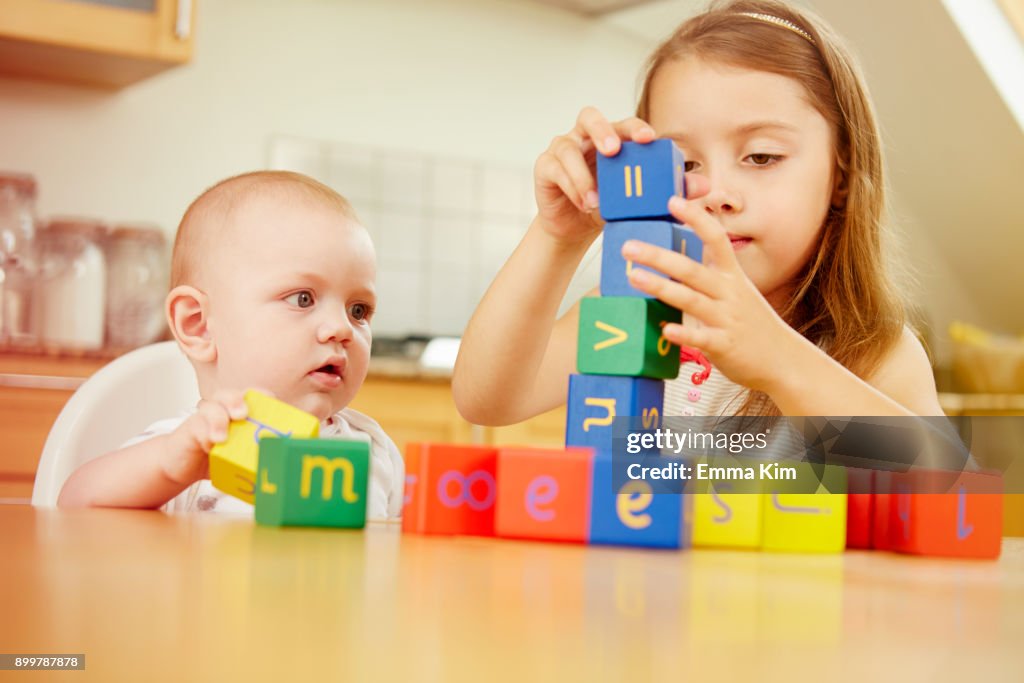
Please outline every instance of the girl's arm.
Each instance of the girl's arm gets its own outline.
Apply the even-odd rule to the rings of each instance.
[[[505,425],[529,418],[566,401],[567,379],[575,366],[578,310],[577,306],[556,322],[557,309],[584,254],[600,233],[602,224],[596,213],[598,202],[595,177],[596,151],[609,155],[619,153],[621,139],[650,142],[655,134],[648,124],[635,118],[612,124],[593,107],[582,110],[572,131],[555,138],[536,163],[534,173],[538,213],[525,236],[486,293],[465,330],[453,376],[453,396],[461,415],[474,424]]]
[[[938,401],[933,372],[923,347],[909,329],[904,329],[901,339],[873,375],[865,381],[855,375],[816,346],[798,334],[794,341],[804,348],[786,360],[787,372],[780,374],[766,389],[784,415],[798,416],[811,415],[831,416],[940,416],[944,414]]]
[[[550,409],[565,401],[569,375],[575,368],[579,302],[556,322],[557,310],[575,271],[590,243],[564,244],[554,239],[535,220],[520,244],[499,273],[478,306],[463,335],[452,383],[453,395],[459,411],[469,421],[476,424],[503,425],[518,422]]]

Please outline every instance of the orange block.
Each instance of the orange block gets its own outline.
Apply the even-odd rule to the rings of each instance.
[[[497,494],[496,469],[497,449],[490,447],[445,444],[411,443],[406,448],[406,479],[402,526],[403,532],[435,534],[458,534],[484,536],[494,536],[495,503]]]
[[[892,550],[923,555],[955,557],[996,558],[1001,551],[1003,488],[1002,476],[996,473],[958,472],[932,470],[893,474],[890,507],[890,541]]]
[[[506,537],[578,542],[586,542],[589,521],[593,450],[588,448],[544,449],[510,448],[499,450],[497,458],[498,488],[498,500],[495,525],[497,535]]]

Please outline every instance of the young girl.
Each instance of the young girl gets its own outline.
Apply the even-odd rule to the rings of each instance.
[[[775,414],[856,416],[941,415],[930,365],[923,348],[905,324],[903,307],[882,265],[884,190],[879,133],[861,74],[851,57],[824,23],[779,1],[733,0],[686,21],[650,58],[635,118],[612,123],[594,108],[585,108],[568,134],[556,137],[534,166],[538,215],[484,297],[465,331],[453,383],[454,400],[466,420],[497,426],[521,421],[565,402],[569,375],[575,371],[578,305],[556,321],[557,308],[584,253],[601,232],[594,168],[595,151],[614,156],[624,139],[644,143],[663,136],[675,140],[686,157],[688,199],[672,198],[668,210],[705,242],[703,265],[677,253],[632,240],[623,246],[623,257],[656,269],[662,276],[632,268],[631,284],[685,313],[686,325],[666,325],[663,336],[684,347],[684,358],[710,362],[710,376],[699,387],[701,364],[685,362],[677,379],[666,384],[665,415]]]

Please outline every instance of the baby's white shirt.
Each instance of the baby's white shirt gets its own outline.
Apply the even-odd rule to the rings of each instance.
[[[397,447],[375,420],[351,408],[345,408],[321,423],[319,433],[320,437],[368,439],[371,445],[370,477],[367,506],[367,519],[378,520],[400,517],[402,508],[405,476],[403,459]],[[161,509],[171,513],[198,511],[253,516],[254,506],[215,489],[207,478],[194,483],[164,505]],[[156,436],[172,432],[194,413],[194,408],[183,412],[179,416],[158,421],[147,427],[145,431],[125,443],[122,447],[130,446]]]

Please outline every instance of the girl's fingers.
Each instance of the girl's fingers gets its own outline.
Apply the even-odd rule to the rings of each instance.
[[[563,138],[562,142],[554,146],[553,150],[564,172],[568,177],[582,203],[584,210],[596,209],[597,203],[596,183],[593,172],[577,146],[567,138]]]
[[[662,334],[668,341],[681,346],[695,347],[706,352],[712,349],[714,329],[708,327],[686,326],[675,323],[669,323],[662,328]]]
[[[620,144],[620,138],[612,124],[595,107],[585,107],[579,114],[574,128],[571,134],[575,134],[582,139],[590,138],[594,143],[598,151],[607,156],[611,156],[619,152]]]
[[[634,141],[640,143],[647,143],[653,141],[656,136],[655,132],[651,126],[646,122],[636,117],[632,117],[615,123],[613,126],[620,138]]]
[[[681,253],[676,252],[637,240],[628,240],[622,247],[623,257],[635,263],[648,266],[713,299],[722,299],[726,292],[724,284],[717,273]],[[634,268],[632,272],[642,279],[644,271]]]
[[[536,178],[538,182],[556,186],[575,207],[581,211],[587,210],[584,206],[584,198],[579,192],[566,171],[558,157],[550,149],[538,158],[535,168]],[[538,201],[542,196],[538,194]],[[538,184],[538,193],[540,188]]]
[[[719,269],[726,270],[735,270],[739,268],[731,242],[726,231],[719,222],[696,203],[687,201],[674,195],[669,201],[668,208],[674,217],[694,230],[703,242],[705,253],[710,254],[712,263]]]
[[[713,300],[704,294],[686,285],[638,268],[632,268],[629,277],[630,283],[638,289],[655,297],[666,304],[695,317],[707,325],[717,326],[722,322],[720,309]]]

